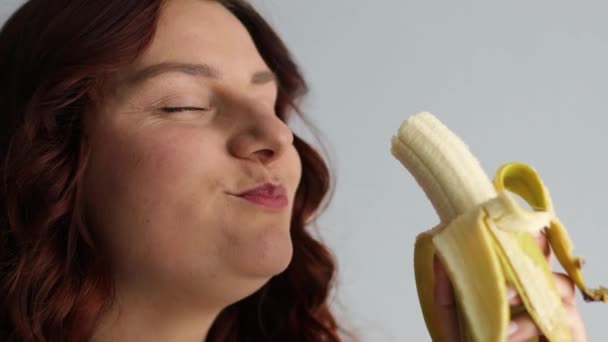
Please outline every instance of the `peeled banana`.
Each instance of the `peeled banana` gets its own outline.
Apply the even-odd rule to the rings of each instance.
[[[538,233],[544,233],[557,259],[581,292],[586,301],[608,301],[608,288],[587,289],[581,273],[582,259],[572,255],[572,244],[564,227],[557,218],[547,189],[534,169],[522,163],[507,163],[499,168],[492,183],[478,161],[463,142],[431,113],[423,112],[406,119],[391,142],[391,152],[410,172],[427,195],[440,219],[437,226],[418,235],[415,242],[414,263],[417,292],[427,328],[433,341],[445,341],[435,310],[433,293],[434,285],[433,261],[436,256],[441,261],[452,284],[458,309],[460,335],[463,341],[506,341],[508,324],[513,314],[525,309],[542,332],[546,339],[553,342],[572,341],[568,320],[549,265],[534,236]],[[524,305],[519,308],[510,308],[505,291],[509,285],[517,291]],[[526,201],[531,209],[524,207],[516,196]]]

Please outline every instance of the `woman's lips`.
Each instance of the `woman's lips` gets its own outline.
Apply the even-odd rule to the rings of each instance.
[[[289,203],[285,188],[280,185],[276,185],[269,183],[267,183],[262,185],[238,194],[237,196],[254,203],[268,208],[279,209],[287,207]]]

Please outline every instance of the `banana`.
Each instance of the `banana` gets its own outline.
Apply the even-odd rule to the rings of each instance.
[[[436,257],[443,265],[454,289],[461,337],[463,341],[506,341],[508,324],[512,316],[526,310],[547,339],[553,342],[572,341],[566,314],[550,267],[533,234],[544,233],[557,259],[580,291],[586,301],[608,301],[608,288],[588,289],[581,274],[583,259],[572,254],[572,244],[564,227],[557,218],[547,189],[534,169],[523,163],[512,162],[500,166],[492,182],[465,143],[429,112],[421,112],[405,120],[391,141],[391,153],[414,177],[432,204],[439,218],[439,224],[415,237],[414,266],[417,291],[425,323],[433,341],[444,341],[448,339],[441,330],[434,304],[434,281],[433,262]],[[514,309],[509,306],[506,294],[508,285],[516,290],[522,299],[523,306]],[[531,209],[524,207],[518,197],[527,202]]]

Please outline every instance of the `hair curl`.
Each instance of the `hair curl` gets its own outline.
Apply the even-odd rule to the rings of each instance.
[[[104,76],[135,60],[152,41],[164,0],[29,0],[10,17],[0,32],[0,173],[2,177],[0,201],[0,341],[86,341],[90,339],[101,315],[111,305],[114,292],[110,269],[87,227],[80,194],[80,183],[88,152],[83,140],[83,113],[94,108]],[[328,306],[328,298],[334,281],[335,261],[329,250],[305,229],[321,208],[331,187],[329,170],[320,155],[312,147],[296,136],[294,142],[302,161],[302,179],[295,198],[291,227],[294,249],[292,261],[284,272],[274,277],[255,293],[224,309],[212,325],[206,341],[340,341],[338,325]],[[301,115],[296,103],[307,91],[306,83],[283,42],[262,17],[244,0],[218,0],[245,25],[265,61],[278,77],[279,91],[275,109],[278,116],[285,121],[294,113]]]

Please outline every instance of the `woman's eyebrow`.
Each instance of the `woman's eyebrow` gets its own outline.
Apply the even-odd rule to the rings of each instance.
[[[131,75],[127,77],[126,84],[129,86],[133,86],[144,81],[165,73],[174,72],[182,73],[191,76],[212,79],[221,79],[222,75],[218,69],[207,64],[199,64],[172,62],[164,62],[162,63],[154,64],[135,71]],[[263,71],[258,71],[253,74],[250,81],[253,84],[263,84],[271,82],[276,82],[276,76],[272,71],[262,70]]]

